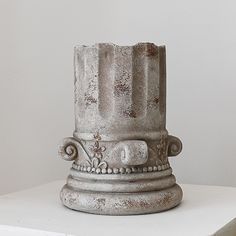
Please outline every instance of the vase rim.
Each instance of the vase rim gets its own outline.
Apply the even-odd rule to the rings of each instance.
[[[127,47],[134,47],[141,46],[141,47],[145,46],[149,47],[147,46],[158,47],[165,47],[165,45],[156,45],[155,43],[149,42],[139,42],[135,44],[131,45],[119,45],[114,43],[108,42],[100,42],[102,43],[97,43],[89,45],[75,45],[74,49],[83,48],[97,48],[103,46],[110,46],[122,48],[122,47],[126,48]]]

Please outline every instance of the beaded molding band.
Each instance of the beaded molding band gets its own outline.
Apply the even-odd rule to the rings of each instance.
[[[170,168],[169,162],[163,165],[154,166],[144,167],[134,167],[128,168],[130,167],[123,168],[125,167],[117,168],[98,168],[87,166],[82,166],[78,165],[75,163],[73,163],[72,166],[73,169],[75,169],[79,171],[100,174],[124,174],[139,173],[152,172],[165,170],[169,168]]]

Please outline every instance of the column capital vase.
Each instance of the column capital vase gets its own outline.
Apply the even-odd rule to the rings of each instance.
[[[75,78],[74,83],[75,129],[72,137],[64,138],[59,147],[59,156],[68,161],[73,161],[67,181],[60,194],[61,202],[69,208],[80,211],[97,214],[114,215],[124,215],[141,214],[158,212],[175,207],[182,201],[182,190],[177,184],[168,160],[169,156],[177,156],[182,150],[182,143],[178,138],[170,135],[166,129],[166,61],[165,46],[157,46],[152,43],[139,43],[133,46],[120,46],[109,43],[99,43],[91,46],[76,46],[74,50],[74,70]]]

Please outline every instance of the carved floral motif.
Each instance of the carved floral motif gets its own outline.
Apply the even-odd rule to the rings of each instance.
[[[95,168],[107,168],[107,162],[104,161],[103,158],[104,160],[103,152],[105,152],[106,148],[105,146],[100,146],[99,140],[100,142],[101,138],[101,137],[98,132],[94,135],[95,142],[90,148],[91,153],[91,157],[89,161],[88,159],[87,161],[90,167]]]

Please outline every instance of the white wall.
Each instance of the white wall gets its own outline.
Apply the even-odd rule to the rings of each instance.
[[[0,0],[0,112],[0,193],[6,193],[57,179],[65,178],[71,164],[57,158],[57,144],[63,137],[71,136],[74,128],[73,107],[73,46],[77,44],[92,44],[96,42],[112,42],[123,45],[129,45],[141,41],[147,41],[167,45],[168,93],[167,122],[170,133],[179,136],[183,141],[184,149],[181,155],[171,161],[179,182],[236,186],[236,162],[235,151],[236,129],[236,94],[236,68],[235,64],[236,46],[236,18],[234,1],[207,1],[203,0],[193,1],[187,0],[169,1],[147,0],[143,1],[135,0],[101,0],[97,1],[67,0]]]

